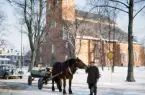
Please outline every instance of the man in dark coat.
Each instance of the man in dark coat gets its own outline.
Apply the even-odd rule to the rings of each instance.
[[[94,92],[94,95],[97,95],[97,82],[100,76],[98,67],[96,66],[95,66],[94,62],[91,62],[87,69],[86,68],[86,73],[88,73],[87,81],[90,91],[90,95],[93,95]]]

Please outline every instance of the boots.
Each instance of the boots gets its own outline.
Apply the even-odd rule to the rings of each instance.
[[[90,89],[90,94],[88,95],[93,95],[93,93]]]

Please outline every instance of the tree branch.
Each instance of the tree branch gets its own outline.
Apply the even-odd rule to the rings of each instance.
[[[112,6],[108,5],[97,5],[95,6],[88,11],[90,12],[97,7],[105,7],[114,8],[123,12],[127,13],[128,15],[129,12],[117,7]]]
[[[135,18],[145,7],[144,5],[134,16],[133,18]]]
[[[116,0],[110,0],[108,1],[120,3],[121,4],[128,8],[130,7],[126,4],[120,1]]]
[[[11,0],[7,0],[7,2],[11,3]]]
[[[138,0],[140,1],[135,1],[134,4],[137,3],[141,3],[143,1],[145,1],[145,0]]]

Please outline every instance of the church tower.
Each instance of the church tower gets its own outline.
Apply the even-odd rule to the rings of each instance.
[[[48,14],[46,14],[47,18],[47,22],[48,20],[48,19],[50,16],[53,17],[58,20],[61,19],[65,20],[74,21],[75,17],[75,1],[73,0],[48,0],[47,5],[46,13]]]
[[[66,20],[70,20],[74,21],[75,19],[75,4],[74,0],[62,0],[62,18]]]
[[[46,26],[47,30],[46,30],[48,33],[48,35],[49,36],[45,37],[45,41],[42,46],[41,50],[41,54],[43,62],[45,63],[52,64],[57,61],[64,61],[68,58],[69,54],[68,51],[69,53],[68,43],[65,39],[66,37],[64,36],[65,32],[63,26],[62,26],[65,20],[66,21],[73,22],[75,19],[75,4],[74,0],[49,0],[47,1],[46,10]]]

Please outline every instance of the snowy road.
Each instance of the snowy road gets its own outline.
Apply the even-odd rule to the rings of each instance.
[[[142,75],[145,75],[145,69],[143,68],[135,68],[135,73],[134,73],[136,81],[137,82],[125,82],[126,76],[126,74],[127,68],[123,67],[125,68],[116,67],[115,69],[115,73],[110,73],[106,67],[105,70],[106,71],[101,71],[101,69],[100,68],[101,76],[101,77],[98,83],[98,95],[145,95],[145,76]],[[22,80],[18,79],[10,80],[0,80],[0,83],[9,84],[14,84],[20,89],[16,90],[0,90],[0,95],[62,95],[62,93],[61,93],[57,90],[54,92],[51,91],[51,82],[48,83],[50,84],[44,85],[44,86],[42,90],[38,90],[37,85],[37,79],[33,82],[32,86],[28,86],[27,83],[27,76],[25,76]],[[89,93],[88,87],[86,83],[86,79],[87,75],[83,72],[85,71],[80,70],[79,73],[75,74],[74,77],[73,81],[72,86],[73,95],[88,95]],[[68,89],[67,87],[66,90]]]

